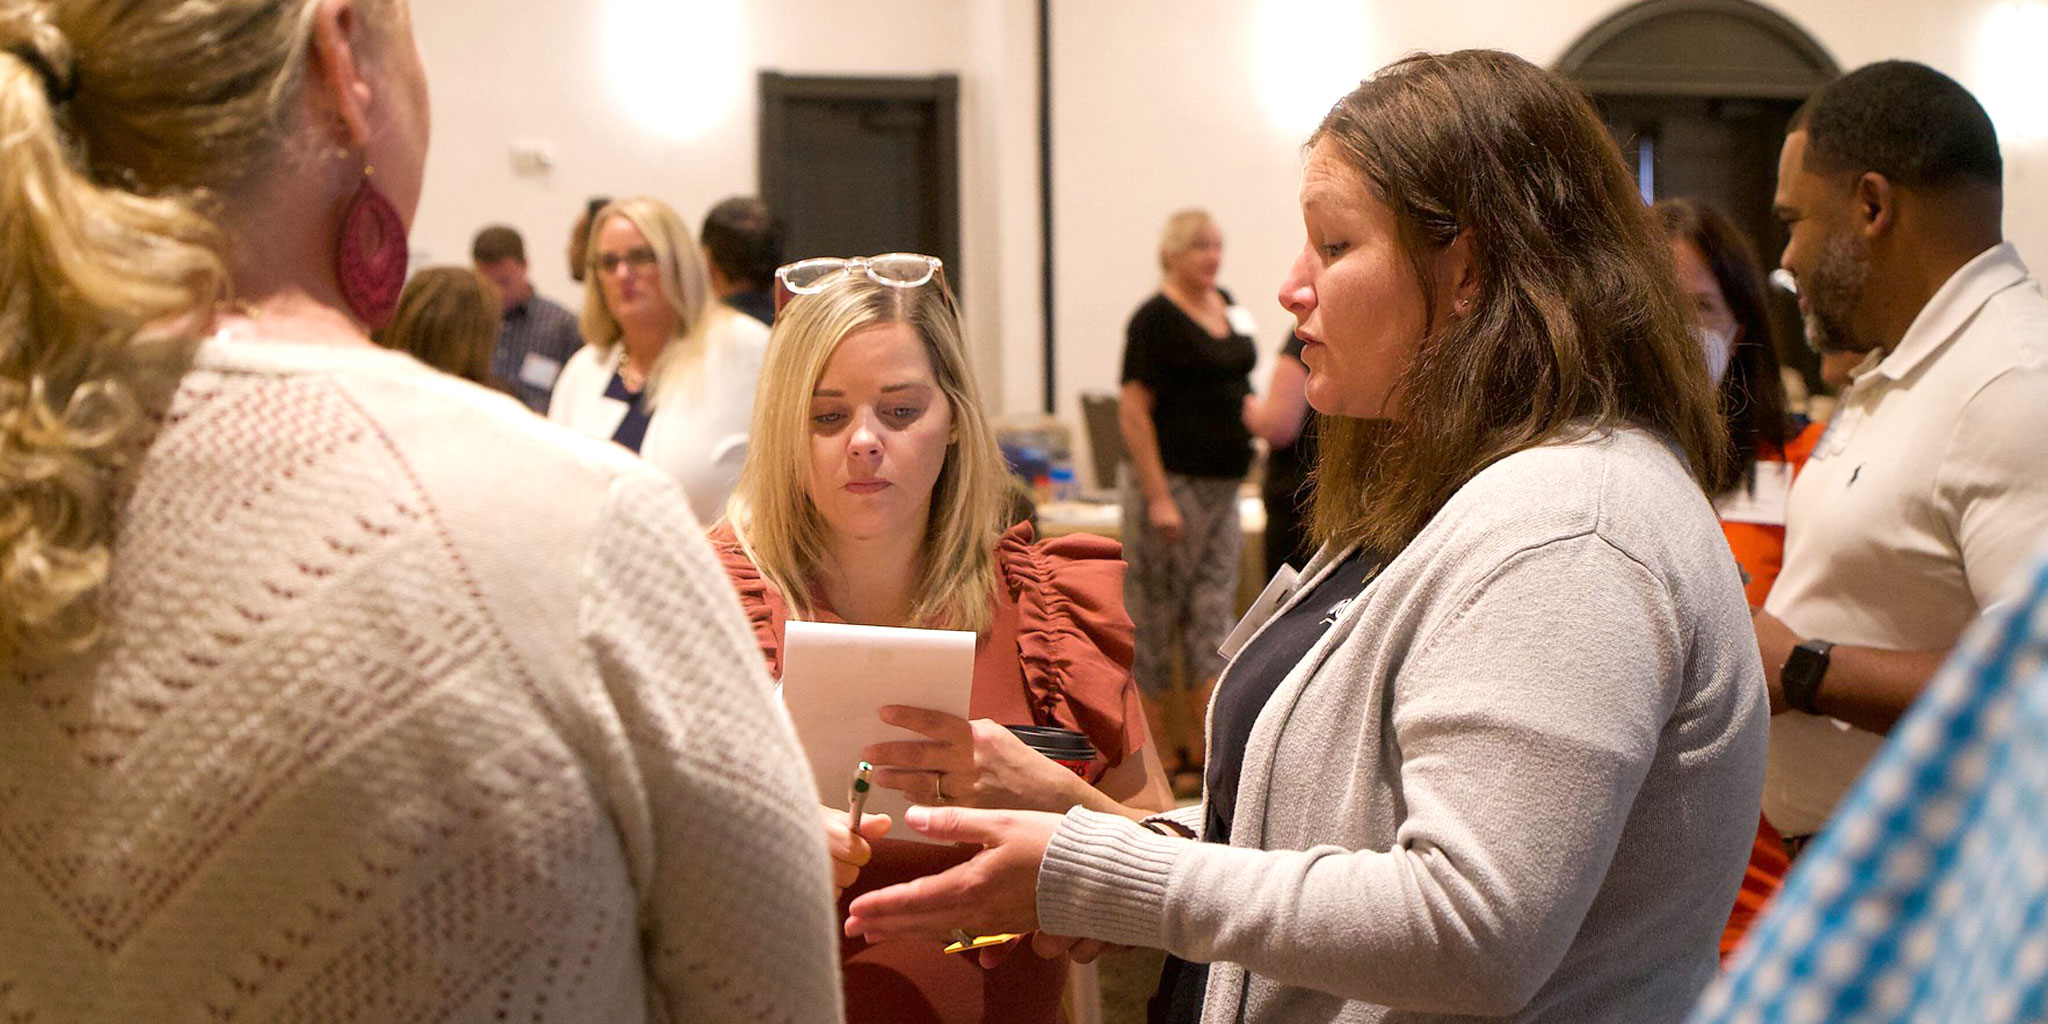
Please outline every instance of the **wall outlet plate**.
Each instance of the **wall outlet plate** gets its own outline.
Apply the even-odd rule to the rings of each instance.
[[[548,140],[529,139],[513,141],[510,148],[510,159],[514,173],[521,176],[536,176],[548,174],[554,167],[556,160],[556,148],[553,142]]]

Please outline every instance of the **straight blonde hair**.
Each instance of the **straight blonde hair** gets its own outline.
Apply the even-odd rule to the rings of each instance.
[[[817,293],[794,296],[776,318],[760,378],[746,461],[726,515],[754,564],[784,596],[795,619],[815,619],[819,605],[813,588],[829,550],[829,529],[810,497],[810,405],[813,391],[842,339],[865,329],[891,323],[908,324],[922,342],[941,391],[950,406],[955,432],[933,491],[911,616],[913,625],[984,632],[992,622],[997,580],[994,550],[1005,524],[1007,471],[967,365],[957,307],[942,274],[923,287],[903,288],[879,284],[858,273],[840,274]]]
[[[290,156],[316,3],[236,0],[53,4],[29,0],[0,13],[0,137],[8,140],[7,158],[0,161],[0,444],[0,666],[38,663],[87,651],[99,636],[115,519],[132,466],[154,436],[156,420],[227,292],[226,241],[212,222],[230,198]],[[389,8],[377,1],[372,22]]]
[[[647,401],[650,409],[658,407],[669,394],[686,401],[700,395],[711,327],[735,313],[715,300],[699,245],[675,211],[662,200],[644,196],[613,201],[601,208],[591,221],[586,252],[586,295],[578,323],[586,343],[607,359],[623,337],[623,329],[604,298],[596,239],[605,222],[615,217],[624,218],[638,229],[656,255],[659,290],[676,316],[672,333],[648,376]]]

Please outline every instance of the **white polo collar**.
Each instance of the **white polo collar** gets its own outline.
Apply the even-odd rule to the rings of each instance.
[[[2029,272],[2011,243],[2003,242],[1984,251],[1956,271],[1925,304],[1893,350],[1874,369],[1892,381],[1902,380],[1959,333],[1992,296],[2027,279]]]

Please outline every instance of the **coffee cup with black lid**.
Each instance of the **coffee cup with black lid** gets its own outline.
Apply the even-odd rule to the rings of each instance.
[[[1080,775],[1099,756],[1085,734],[1079,731],[1053,726],[1025,725],[1007,725],[1008,729],[1033,750]]]

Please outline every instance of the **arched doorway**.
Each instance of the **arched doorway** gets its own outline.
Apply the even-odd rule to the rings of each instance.
[[[1560,59],[1557,68],[1592,94],[1648,199],[1675,196],[1701,197],[1722,207],[1747,231],[1767,267],[1774,265],[1786,237],[1770,211],[1785,122],[1809,94],[1841,73],[1839,67],[1815,39],[1783,15],[1750,0],[1644,0],[1617,11],[1584,34]],[[1818,385],[1816,360],[1800,339],[1796,306],[1780,294],[1772,302],[1785,364],[1798,368],[1812,386]]]

